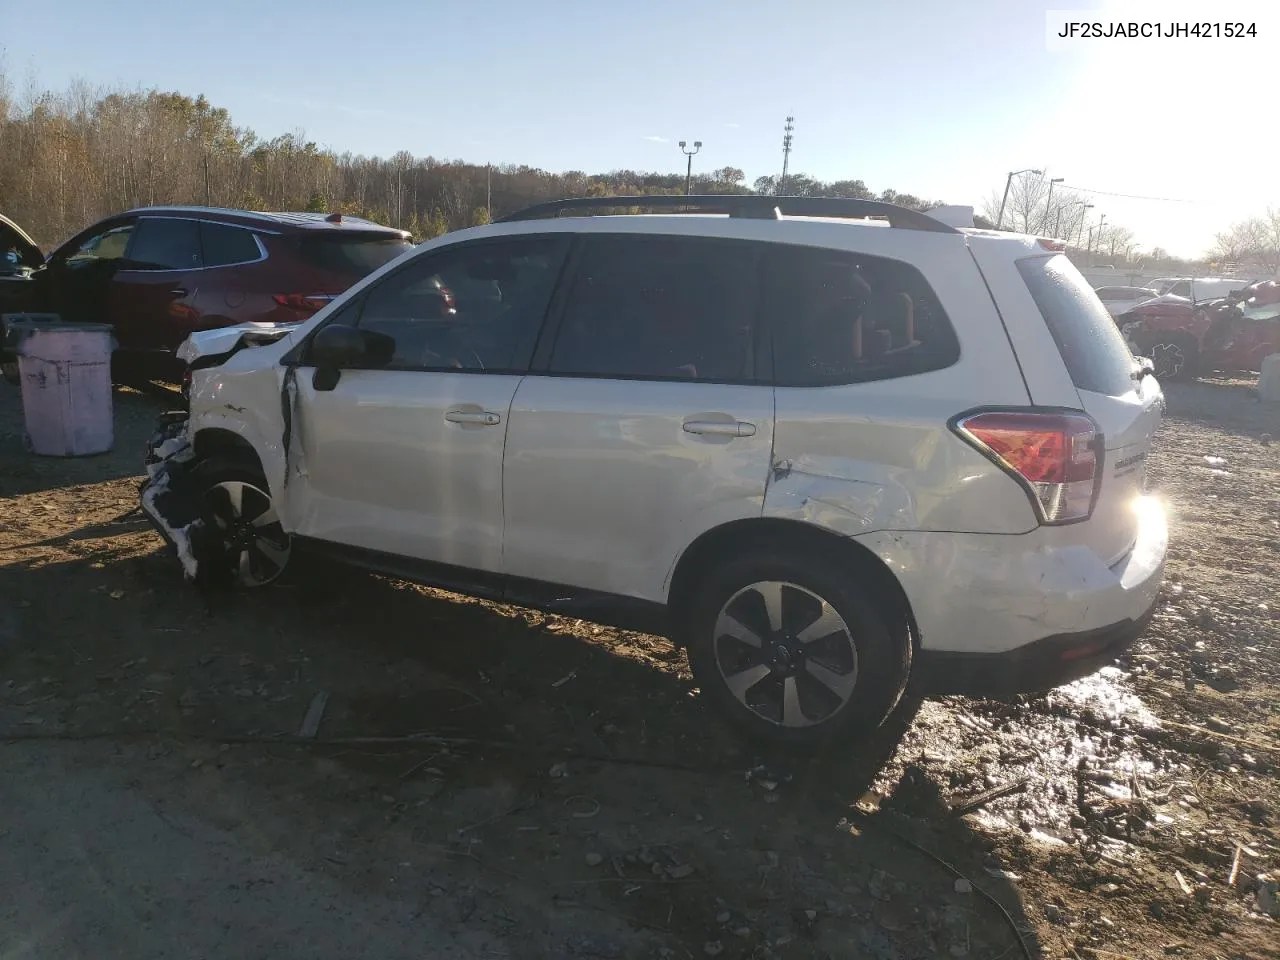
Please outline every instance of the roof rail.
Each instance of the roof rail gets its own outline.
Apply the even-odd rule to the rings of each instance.
[[[503,218],[496,222],[513,222],[555,218],[564,215],[591,215],[592,211],[626,208],[645,208],[684,213],[720,214],[735,218],[778,219],[783,215],[853,219],[876,218],[887,220],[891,227],[945,233],[957,233],[955,229],[926,214],[890,203],[863,199],[728,194],[724,195],[663,195],[588,197],[571,198],[537,204]]]

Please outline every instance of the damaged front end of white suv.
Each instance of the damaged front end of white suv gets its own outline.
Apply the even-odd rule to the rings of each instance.
[[[139,489],[141,510],[178,557],[186,581],[196,583],[208,582],[210,571],[224,569],[228,555],[226,532],[207,503],[205,479],[199,477],[191,410],[182,410],[163,413],[148,444],[144,461],[147,476]],[[194,333],[178,348],[177,356],[188,364],[189,374],[220,365],[241,351],[278,342],[296,329],[293,325],[250,323]]]

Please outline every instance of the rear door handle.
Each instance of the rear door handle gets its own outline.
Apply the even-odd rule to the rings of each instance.
[[[742,421],[698,420],[688,420],[683,423],[683,431],[691,434],[702,435],[736,437],[746,437],[755,436],[756,428],[754,424]]]
[[[501,423],[501,416],[496,413],[487,411],[452,409],[445,413],[445,418],[448,422],[460,424],[492,426]]]

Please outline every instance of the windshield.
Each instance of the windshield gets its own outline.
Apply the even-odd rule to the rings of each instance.
[[[408,240],[384,234],[367,235],[355,234],[329,234],[314,237],[306,236],[300,241],[300,248],[303,259],[312,265],[324,271],[342,274],[357,279],[364,277],[412,248],[413,244]]]

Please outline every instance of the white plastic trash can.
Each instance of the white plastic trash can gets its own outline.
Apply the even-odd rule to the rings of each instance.
[[[86,456],[110,451],[114,442],[110,363],[115,344],[112,327],[103,324],[13,320],[8,323],[7,340],[16,347],[26,429],[32,453],[49,456]]]

